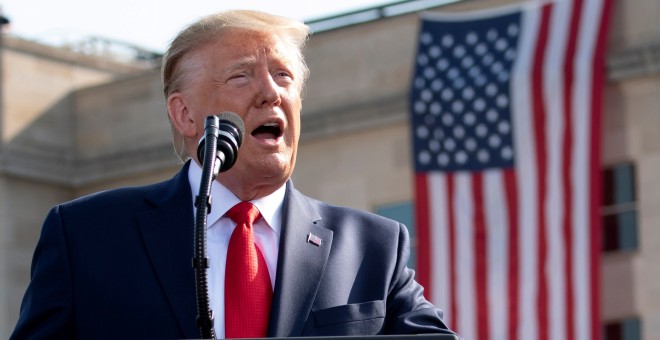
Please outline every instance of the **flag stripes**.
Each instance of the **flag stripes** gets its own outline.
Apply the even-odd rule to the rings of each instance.
[[[418,279],[425,286],[427,298],[446,310],[446,322],[466,339],[599,339],[599,229],[600,117],[603,80],[603,56],[610,0],[558,0],[547,3],[537,3],[467,14],[424,14],[411,93],[411,116],[415,164],[415,209],[419,240]]]

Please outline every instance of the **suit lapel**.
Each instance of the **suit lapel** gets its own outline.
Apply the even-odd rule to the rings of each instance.
[[[287,184],[287,192],[283,208],[283,218],[276,281],[272,305],[268,335],[277,337],[296,336],[301,335],[304,325],[312,307],[328,258],[332,244],[333,232],[317,225],[321,218],[309,200],[295,189],[289,180]],[[308,241],[311,232],[312,239]]]
[[[188,164],[174,178],[158,185],[144,198],[153,205],[153,209],[147,210],[138,215],[138,222],[145,246],[159,280],[172,309],[177,318],[184,337],[191,338],[199,336],[195,322],[197,312],[195,303],[196,299],[194,272],[191,265],[191,259],[193,255],[193,215],[191,197],[191,191],[187,177]]]

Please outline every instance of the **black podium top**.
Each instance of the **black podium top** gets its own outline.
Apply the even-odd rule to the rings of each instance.
[[[378,335],[356,336],[327,336],[305,337],[300,337],[284,338],[280,337],[276,338],[260,338],[258,339],[281,340],[351,340],[459,340],[463,339],[455,335],[447,334],[412,334],[410,335]],[[251,340],[257,340],[256,338]]]

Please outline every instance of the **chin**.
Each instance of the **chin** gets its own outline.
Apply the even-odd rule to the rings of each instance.
[[[274,182],[272,183],[278,182],[282,182],[282,184],[287,181],[291,174],[290,168],[288,167],[266,167],[260,168],[255,171],[252,171],[256,177],[264,179],[269,179],[267,180]]]

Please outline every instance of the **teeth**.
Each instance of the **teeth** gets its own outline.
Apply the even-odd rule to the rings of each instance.
[[[272,123],[268,123],[264,124],[264,126],[269,127],[278,127],[278,124],[274,122]]]

